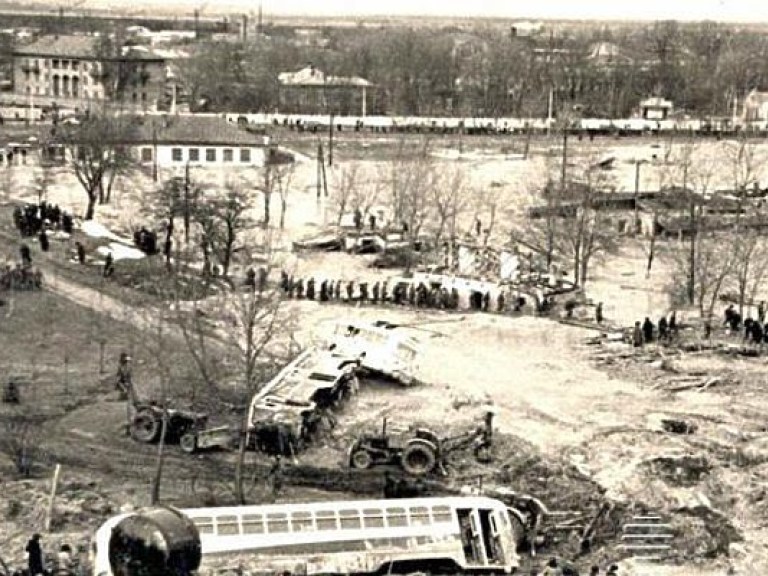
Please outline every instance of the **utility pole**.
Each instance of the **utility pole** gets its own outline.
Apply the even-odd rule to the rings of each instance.
[[[634,203],[634,213],[633,234],[638,233],[639,215],[639,208],[638,203],[639,199],[640,177],[640,166],[642,162],[639,160],[635,160],[635,180]]]
[[[328,166],[333,166],[333,144],[334,122],[334,116],[333,112],[330,113],[329,134],[329,147],[328,162]]]
[[[157,131],[155,121],[153,117],[152,122],[152,138],[153,148],[152,161],[153,159],[152,174],[153,182],[157,182],[158,178],[158,163],[157,156],[158,152],[157,139]]]
[[[689,264],[688,295],[689,304],[692,305],[695,303],[695,267],[697,230],[695,197],[692,192],[690,195],[690,222],[691,230]],[[683,166],[683,185],[684,193],[688,194],[687,185],[688,164]]]
[[[184,191],[184,212],[183,216],[184,228],[184,241],[187,246],[189,242],[190,216],[189,202],[190,184],[191,186],[190,177],[190,164],[188,160],[185,166]]]

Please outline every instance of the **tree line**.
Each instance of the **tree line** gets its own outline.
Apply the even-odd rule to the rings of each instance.
[[[293,40],[291,30],[267,28],[267,35],[244,42],[202,42],[191,57],[180,64],[193,105],[216,111],[247,112],[272,112],[280,107],[278,74],[298,70],[311,62],[318,69],[333,76],[359,76],[376,85],[368,101],[372,113],[407,115],[452,115],[546,117],[551,95],[555,109],[578,108],[585,117],[628,117],[641,99],[656,95],[674,100],[675,107],[695,116],[731,116],[735,97],[741,101],[750,90],[768,88],[768,36],[759,30],[711,22],[685,24],[669,20],[646,24],[604,25],[557,25],[529,38],[514,37],[506,26],[482,24],[471,27],[417,28],[395,27],[323,28],[324,46],[303,46]]]

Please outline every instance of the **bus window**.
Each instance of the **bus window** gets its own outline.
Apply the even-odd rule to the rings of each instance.
[[[252,514],[247,514],[242,516],[242,526],[244,534],[263,534],[265,531],[262,515]]]
[[[208,517],[199,517],[192,519],[200,534],[214,534],[214,528],[212,518]]]
[[[357,529],[361,528],[361,522],[358,510],[341,510],[339,513],[341,528],[344,529]]]
[[[313,531],[314,527],[311,513],[305,512],[294,512],[291,516],[292,532],[302,532]]]
[[[334,511],[325,510],[327,511],[318,511],[315,516],[316,520],[317,530],[337,530],[337,524],[336,515]]]
[[[278,513],[274,514],[267,514],[267,523],[268,533],[284,533],[289,531],[289,527],[288,522],[287,515],[283,513]]]
[[[425,507],[414,507],[410,509],[410,517],[412,525],[426,525],[430,524],[429,508]]]
[[[240,533],[239,525],[237,516],[221,516],[216,519],[216,532],[220,535],[235,535]]]
[[[387,525],[390,527],[404,527],[408,525],[408,521],[405,509],[403,508],[393,508],[387,510]]]
[[[363,512],[364,528],[379,528],[384,527],[384,519],[382,510],[378,509],[364,509]]]
[[[432,510],[433,518],[435,523],[448,523],[452,522],[453,518],[450,506],[435,506]]]

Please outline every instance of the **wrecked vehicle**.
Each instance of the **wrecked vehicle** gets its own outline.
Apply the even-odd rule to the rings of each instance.
[[[315,349],[310,349],[301,354],[284,368],[252,398],[248,416],[248,444],[262,451],[273,454],[296,455],[317,431],[321,423],[329,417],[329,412],[358,391],[359,383],[356,373],[359,364],[357,360]]]
[[[415,385],[418,381],[416,375],[418,367],[417,361],[420,351],[420,345],[417,339],[397,330],[398,326],[384,321],[373,322],[354,320],[334,322],[331,333],[327,340],[327,350],[334,355],[344,358],[357,358],[361,368],[367,372],[393,380],[405,386]]]

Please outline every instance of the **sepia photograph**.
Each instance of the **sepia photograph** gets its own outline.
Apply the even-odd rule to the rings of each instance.
[[[0,0],[0,576],[718,576],[768,574],[768,3],[748,0],[536,0],[324,0]]]

